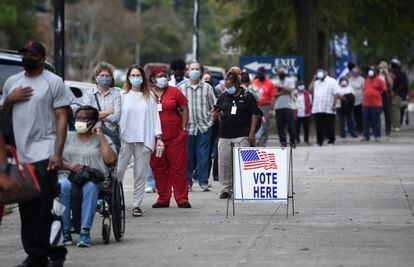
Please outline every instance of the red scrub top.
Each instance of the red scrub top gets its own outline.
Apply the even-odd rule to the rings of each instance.
[[[178,111],[178,107],[181,107],[188,103],[188,99],[184,95],[178,88],[172,86],[168,86],[161,97],[162,110],[159,114],[161,123],[162,133],[163,140],[168,141],[174,139],[179,136],[182,131],[182,120],[181,116]],[[157,103],[160,101],[157,99]]]

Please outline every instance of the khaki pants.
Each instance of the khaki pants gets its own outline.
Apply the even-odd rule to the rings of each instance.
[[[140,207],[142,201],[145,193],[145,183],[151,154],[151,150],[149,148],[145,147],[143,143],[127,143],[122,141],[119,157],[117,169],[117,174],[118,178],[122,183],[125,173],[126,169],[130,160],[133,155],[134,159],[134,165],[133,169],[134,181],[133,204],[133,207]]]
[[[232,177],[233,173],[232,166],[232,158],[231,143],[233,142],[235,147],[249,147],[249,143],[247,137],[241,137],[239,138],[230,139],[224,138],[219,138],[218,147],[218,162],[219,180],[222,190],[221,192],[232,192]]]
[[[401,106],[402,100],[400,96],[398,95],[396,95],[392,100],[392,124],[393,128],[399,128],[401,127],[400,123],[401,117]]]

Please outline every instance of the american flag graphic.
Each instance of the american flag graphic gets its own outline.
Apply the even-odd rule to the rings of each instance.
[[[275,155],[274,153],[267,153],[267,152],[256,149],[250,149],[248,150],[243,150],[240,152],[243,164],[243,170],[251,170],[256,169],[263,168],[266,170],[271,169],[275,169],[277,168]]]

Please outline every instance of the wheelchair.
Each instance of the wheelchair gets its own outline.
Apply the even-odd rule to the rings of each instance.
[[[125,229],[125,203],[123,187],[122,183],[118,179],[112,175],[114,168],[111,166],[109,178],[104,181],[104,188],[101,189],[98,198],[98,202],[100,202],[100,205],[98,205],[97,211],[102,217],[102,237],[104,244],[108,244],[110,241],[111,231],[111,227],[113,231],[114,237],[117,242],[121,240],[124,235]]]

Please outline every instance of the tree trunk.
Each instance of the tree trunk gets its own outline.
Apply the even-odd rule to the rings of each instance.
[[[313,76],[318,66],[319,62],[318,56],[317,19],[317,4],[318,0],[292,0],[294,8],[296,20],[297,49],[299,54],[303,55],[304,59],[304,76],[306,77],[301,77],[305,83],[309,83]]]

